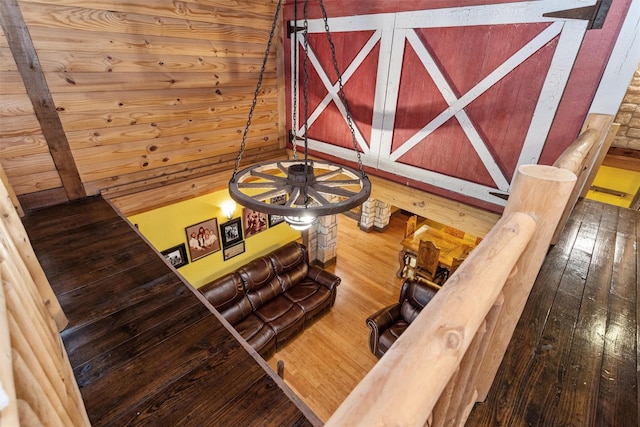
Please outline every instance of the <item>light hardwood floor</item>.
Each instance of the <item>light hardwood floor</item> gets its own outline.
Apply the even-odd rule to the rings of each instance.
[[[398,266],[398,254],[404,234],[407,217],[399,213],[392,216],[389,228],[383,232],[363,232],[358,227],[357,221],[343,215],[338,215],[338,244],[336,265],[326,268],[342,278],[334,308],[267,361],[275,371],[278,359],[285,362],[284,380],[321,420],[326,421],[355,386],[378,361],[368,348],[368,330],[364,320],[380,308],[397,302],[402,281],[395,276]]]

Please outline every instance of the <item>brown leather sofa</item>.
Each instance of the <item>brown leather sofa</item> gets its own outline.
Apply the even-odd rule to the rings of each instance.
[[[306,246],[296,242],[292,242],[268,254],[256,259],[233,272],[198,289],[207,299],[236,330],[262,357],[267,358],[321,314],[327,311],[335,302],[337,287],[340,282],[340,278],[331,273],[309,264]]]
[[[381,309],[367,318],[366,323],[370,330],[369,339],[369,344],[371,352],[379,359],[386,352],[417,316],[424,307],[433,298],[440,288],[440,286],[432,282],[419,278],[413,279],[406,279],[402,285],[398,303],[386,307]]]

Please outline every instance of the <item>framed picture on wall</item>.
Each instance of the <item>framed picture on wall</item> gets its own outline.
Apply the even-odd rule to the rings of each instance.
[[[270,203],[272,204],[281,205],[285,205],[286,201],[286,194],[282,194],[284,195],[281,195],[270,198]]]
[[[221,249],[218,231],[217,218],[213,218],[185,228],[187,238],[189,253],[192,262],[210,254],[218,251]]]
[[[234,244],[243,240],[243,235],[240,218],[235,218],[231,220],[220,225],[220,231],[222,240],[222,244],[224,248],[226,248]]]
[[[184,243],[183,243],[170,248],[163,251],[161,253],[170,263],[174,268],[179,268],[189,263],[187,256],[186,248]]]
[[[230,246],[225,248],[223,252],[224,256],[224,261],[225,261],[236,256],[241,254],[245,252],[245,244],[244,240],[234,244]]]
[[[281,223],[284,222],[284,216],[278,215],[268,215],[268,224],[269,228]]]
[[[245,239],[267,229],[267,215],[263,212],[259,212],[249,208],[243,208],[243,216]]]

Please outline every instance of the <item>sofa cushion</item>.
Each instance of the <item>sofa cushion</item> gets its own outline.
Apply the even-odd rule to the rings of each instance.
[[[304,279],[294,287],[286,291],[284,294],[287,298],[301,307],[305,314],[305,321],[307,322],[313,319],[318,314],[330,307],[332,302],[331,291],[326,287],[308,279]]]
[[[304,324],[304,310],[282,295],[273,299],[256,311],[256,315],[273,329],[276,334],[277,345],[291,337],[303,328]]]
[[[384,331],[380,336],[378,343],[378,350],[381,355],[385,353],[404,331],[405,331],[409,324],[407,322],[400,320]]]
[[[275,276],[273,268],[269,258],[265,257],[260,257],[239,268],[237,271],[241,277],[244,284],[246,292],[250,293],[270,284]]]
[[[267,357],[275,351],[276,336],[274,330],[255,314],[251,314],[242,321],[236,324],[234,327],[239,334],[257,351],[264,357]]]
[[[307,264],[302,263],[289,270],[278,275],[279,282],[283,291],[287,291],[301,283],[306,278],[308,274],[309,268]]]
[[[399,302],[403,301],[406,299],[410,300],[413,305],[421,309],[425,307],[436,294],[440,288],[437,284],[419,279],[413,280],[406,280],[402,287]]]
[[[254,260],[237,270],[243,282],[247,296],[254,310],[258,309],[282,293],[281,285],[279,280],[275,275],[269,258],[265,257],[261,257]]]
[[[405,300],[401,306],[401,317],[405,322],[410,323],[415,319],[422,309],[424,307],[414,305],[410,300]]]
[[[202,287],[199,290],[205,297],[231,325],[236,325],[252,313],[253,309],[248,299],[245,294],[243,285],[239,274],[235,273],[231,273],[224,276],[218,280]]]
[[[294,241],[289,243],[282,247],[272,252],[268,256],[273,267],[275,274],[280,275],[302,264],[308,265],[308,257],[305,245],[303,245]]]

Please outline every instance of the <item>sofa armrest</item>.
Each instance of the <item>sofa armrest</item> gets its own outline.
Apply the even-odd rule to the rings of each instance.
[[[339,277],[331,273],[316,266],[309,266],[308,271],[307,277],[328,288],[331,292],[335,294],[336,287],[340,284],[341,280]]]
[[[375,313],[371,315],[366,319],[366,323],[369,328],[373,330],[380,331],[384,330],[391,326],[394,323],[401,318],[401,305],[398,303],[385,307],[379,310]]]
[[[367,326],[370,330],[369,339],[369,344],[371,352],[379,357],[377,351],[380,334],[383,332],[399,319],[401,318],[401,305],[398,303],[382,308],[370,316],[366,319]]]

